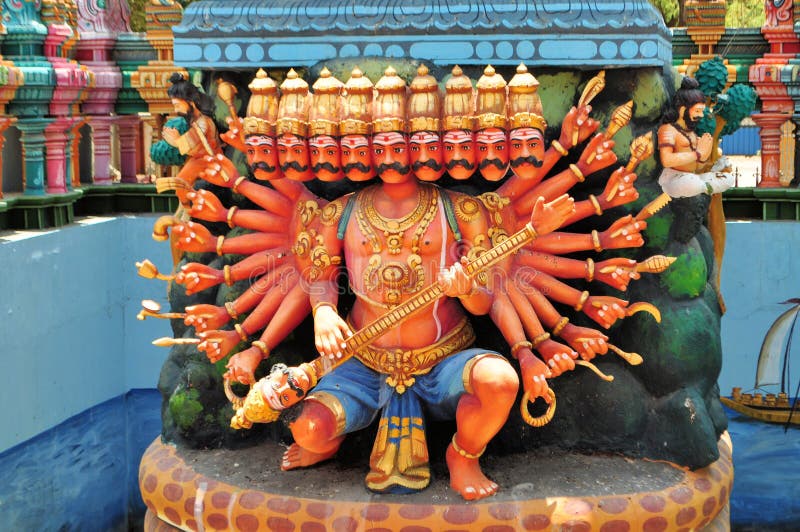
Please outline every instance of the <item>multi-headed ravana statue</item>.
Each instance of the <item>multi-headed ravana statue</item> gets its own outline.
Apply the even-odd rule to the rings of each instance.
[[[523,418],[537,426],[552,418],[556,400],[546,381],[583,363],[604,376],[588,361],[611,350],[632,364],[641,363],[641,356],[617,349],[600,330],[576,325],[557,311],[552,302],[567,305],[605,328],[643,309],[659,319],[656,307],[574,289],[559,279],[584,279],[623,291],[643,273],[661,273],[674,259],[658,256],[639,262],[624,258],[576,260],[563,255],[642,246],[645,220],[669,200],[659,197],[637,216],[625,215],[607,227],[584,234],[561,231],[569,225],[637,199],[635,167],[654,152],[650,136],[634,139],[628,162],[611,173],[602,194],[576,201],[567,194],[571,187],[617,162],[612,138],[631,118],[632,102],[618,108],[602,133],[589,104],[605,84],[602,72],[589,82],[579,101],[565,116],[559,137],[545,146],[545,126],[536,78],[522,64],[508,83],[489,65],[474,90],[471,80],[456,66],[443,91],[423,65],[409,87],[391,66],[374,86],[357,68],[344,85],[324,69],[312,89],[292,69],[279,89],[262,69],[253,81],[246,118],[234,117],[223,140],[245,153],[254,181],[237,173],[233,164],[218,151],[192,106],[177,96],[172,101],[191,123],[185,138],[169,137],[182,150],[208,151],[199,178],[247,197],[261,210],[226,208],[212,192],[193,189],[181,194],[192,218],[253,230],[248,234],[226,239],[197,222],[172,220],[172,239],[181,251],[245,255],[246,259],[220,270],[198,263],[185,264],[173,278],[190,293],[259,276],[239,298],[222,306],[194,305],[177,314],[196,330],[199,347],[212,363],[229,356],[225,379],[253,385],[245,399],[230,395],[235,407],[234,429],[276,420],[283,409],[302,401],[301,412],[289,425],[295,441],[282,457],[283,470],[309,466],[334,456],[346,435],[380,419],[366,482],[376,492],[420,490],[430,482],[423,404],[432,418],[456,419],[457,429],[445,454],[453,489],[467,499],[480,499],[499,489],[480,469],[479,456],[506,421],[521,384],[523,391]],[[255,368],[311,312],[319,357],[297,367],[274,366],[271,375],[254,383]],[[379,177],[373,185],[330,202],[315,196],[302,183],[308,179],[361,181]],[[480,348],[467,315],[489,315],[511,348],[506,355]],[[478,174],[490,182],[505,178],[509,167],[513,174],[494,191],[474,197],[435,185],[444,172],[459,180]],[[343,268],[356,299],[348,315],[337,312],[339,273]],[[554,165],[578,144],[586,144],[578,160],[556,175],[547,177]],[[540,397],[550,404],[540,419],[528,414],[527,403]],[[218,94],[230,100],[234,91],[223,83]],[[519,361],[519,376],[507,359],[508,353]],[[233,354],[240,341],[250,345]]]

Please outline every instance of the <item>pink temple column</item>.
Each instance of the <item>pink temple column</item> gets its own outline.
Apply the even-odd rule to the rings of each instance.
[[[758,186],[762,188],[781,187],[780,178],[780,127],[792,117],[794,106],[786,84],[781,80],[781,70],[800,49],[800,42],[794,32],[793,0],[789,0],[776,7],[775,2],[765,2],[766,20],[761,32],[770,43],[770,52],[761,57],[750,67],[749,80],[755,87],[762,104],[762,111],[751,117],[761,129],[762,151],[762,179]]]
[[[94,173],[93,183],[103,185],[112,183],[110,165],[112,158],[111,127],[118,118],[114,114],[114,108],[122,82],[121,70],[112,59],[112,53],[119,33],[130,31],[129,21],[130,11],[126,0],[77,0],[80,40],[77,46],[77,58],[95,73],[95,84],[89,91],[88,97],[82,108],[84,115],[89,115],[92,128],[94,156],[93,167]]]
[[[757,125],[761,128],[760,134],[762,146],[761,152],[762,162],[762,169],[761,180],[758,185],[759,188],[774,188],[783,186],[780,181],[780,171],[781,161],[780,146],[782,133],[781,128],[788,118],[786,114],[782,113],[760,113],[752,116]]]
[[[112,184],[112,175],[110,168],[112,161],[112,127],[118,117],[107,115],[97,115],[91,117],[90,124],[92,128],[93,164],[93,183],[99,185],[108,185]]]
[[[121,181],[125,183],[137,183],[137,174],[143,173],[142,151],[143,147],[141,121],[137,115],[126,115],[119,117],[117,121],[120,150],[120,163]]]
[[[56,9],[54,2],[46,2],[43,6],[41,16],[49,31],[44,44],[44,54],[53,67],[56,83],[48,113],[55,119],[45,128],[46,172],[46,192],[52,194],[66,193],[70,188],[67,160],[71,158],[69,139],[69,133],[75,120],[74,115],[79,114],[78,104],[87,94],[86,90],[90,85],[91,76],[90,72],[68,57],[68,51],[74,45],[77,35],[71,24],[75,24],[74,2],[65,2],[64,6],[69,9]]]

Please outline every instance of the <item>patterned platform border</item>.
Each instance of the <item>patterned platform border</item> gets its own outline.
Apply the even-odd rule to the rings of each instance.
[[[617,532],[640,530],[651,532],[673,530],[680,531],[699,530],[705,528],[726,529],[729,496],[733,481],[732,446],[727,431],[718,442],[720,458],[708,467],[694,471],[685,471],[682,481],[664,490],[599,497],[552,497],[511,502],[485,501],[455,505],[430,505],[317,500],[246,490],[205,477],[195,472],[177,455],[174,447],[161,443],[160,437],[152,443],[142,458],[139,474],[140,490],[149,511],[144,530],[173,530],[167,523],[183,530],[296,530],[307,532],[368,530],[373,531],[430,532],[457,528],[488,532],[512,532],[516,530],[554,530]]]

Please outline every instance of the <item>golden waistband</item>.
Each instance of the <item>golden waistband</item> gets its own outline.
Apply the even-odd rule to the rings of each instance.
[[[470,347],[475,342],[475,334],[467,318],[465,316],[451,331],[434,344],[428,347],[415,349],[389,349],[369,346],[359,349],[355,356],[365,365],[376,372],[387,375],[386,382],[401,394],[415,382],[414,376],[427,373],[439,362],[450,355]]]

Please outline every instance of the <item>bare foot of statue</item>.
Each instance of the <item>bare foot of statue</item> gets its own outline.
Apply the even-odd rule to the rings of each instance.
[[[446,453],[446,460],[450,474],[450,484],[451,488],[460,494],[466,500],[475,500],[484,498],[495,494],[498,490],[498,485],[486,477],[481,471],[478,458],[468,458],[461,455],[456,451],[451,443],[448,447]]]
[[[329,451],[322,453],[315,453],[301,447],[296,443],[293,443],[286,451],[283,455],[281,465],[281,469],[285,471],[301,467],[307,467],[331,458],[338,450],[338,446]]]

